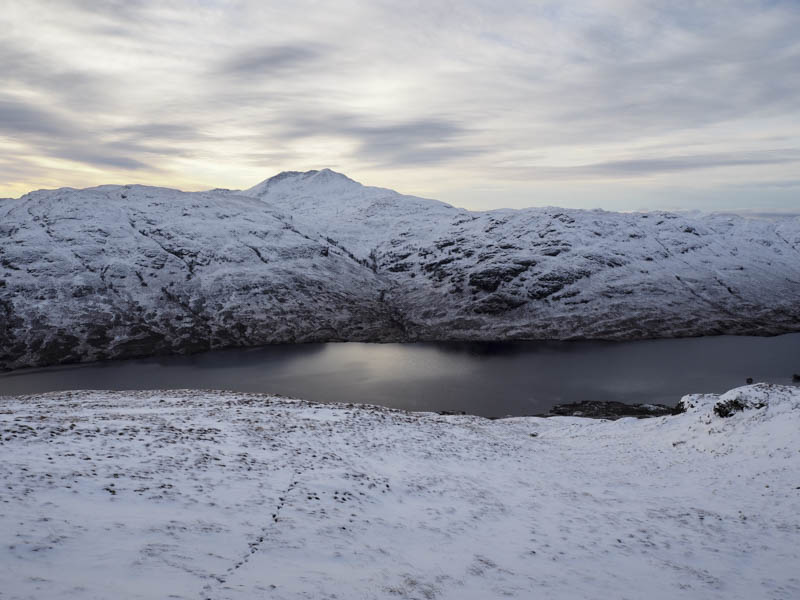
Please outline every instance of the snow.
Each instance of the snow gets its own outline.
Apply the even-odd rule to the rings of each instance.
[[[0,598],[401,598],[472,599],[501,598],[800,598],[800,389],[759,384],[715,395],[687,396],[684,415],[638,420],[601,421],[571,417],[490,420],[469,416],[444,416],[357,405],[322,405],[280,397],[209,391],[72,392],[0,399]],[[727,418],[718,417],[713,407],[732,400],[744,407]]]
[[[362,185],[341,174],[326,170],[282,173],[242,192],[219,190],[190,193],[144,186],[104,186],[83,190],[67,189],[38,191],[0,205],[0,369],[81,361],[199,351],[226,347],[318,341],[371,341],[563,339],[633,339],[727,334],[772,335],[799,331],[800,319],[800,218],[767,220],[720,215],[682,215],[667,213],[623,213],[545,208],[472,212],[439,202]]]
[[[404,195],[392,190],[363,185],[341,174],[327,169],[318,171],[300,172],[285,172],[266,180],[241,193],[249,197],[259,198],[272,207],[292,216],[292,221],[303,227],[326,235],[341,243],[360,258],[368,258],[373,250],[393,237],[413,233],[414,238],[429,243],[449,227],[454,220],[470,219],[470,212],[439,201]]]

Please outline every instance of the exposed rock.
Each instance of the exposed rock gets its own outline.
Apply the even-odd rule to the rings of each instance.
[[[527,269],[525,265],[515,263],[510,265],[499,265],[484,269],[470,274],[469,279],[469,285],[485,292],[495,292],[502,283],[508,282]]]

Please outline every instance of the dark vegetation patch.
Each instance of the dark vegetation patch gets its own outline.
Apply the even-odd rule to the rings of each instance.
[[[648,418],[678,414],[683,411],[680,405],[673,407],[660,404],[630,404],[614,401],[581,401],[583,402],[555,405],[546,416],[571,416],[613,420],[625,417]]]
[[[750,403],[737,398],[715,404],[713,410],[716,415],[722,418],[726,418],[730,417],[737,412],[741,412],[747,409],[759,409],[763,408],[767,405],[759,402],[755,403]]]

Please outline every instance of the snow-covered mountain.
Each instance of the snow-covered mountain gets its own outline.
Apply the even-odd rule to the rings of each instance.
[[[134,186],[107,186],[84,190],[65,189],[33,193],[0,206],[0,365],[10,367],[151,354],[194,351],[227,346],[330,340],[367,340],[392,335],[392,315],[379,296],[382,284],[377,275],[339,248],[296,229],[289,218],[256,199],[222,193],[185,193],[168,189]]]
[[[731,216],[690,216],[665,213],[618,213],[550,208],[472,212],[439,202],[363,185],[327,169],[319,171],[281,173],[243,192],[220,190],[192,193],[141,186],[118,186],[33,192],[18,199],[0,200],[0,368],[270,343],[333,340],[563,339],[582,338],[624,339],[715,334],[774,334],[800,330],[800,219],[757,220]]]

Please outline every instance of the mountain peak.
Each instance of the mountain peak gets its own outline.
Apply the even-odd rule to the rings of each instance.
[[[328,186],[335,185],[339,187],[361,187],[361,184],[343,174],[326,168],[320,170],[298,171],[283,171],[244,191],[249,195],[260,197],[267,193],[272,188],[279,185],[295,188],[300,187],[322,185]]]

